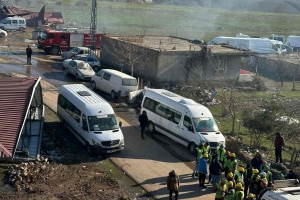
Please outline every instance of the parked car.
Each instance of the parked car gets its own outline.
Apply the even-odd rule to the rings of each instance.
[[[79,55],[74,58],[70,59],[68,59],[64,60],[62,64],[64,69],[66,65],[73,60],[79,60],[83,61],[87,63],[92,67],[95,72],[98,72],[100,70],[101,64],[98,58],[94,55]]]
[[[285,48],[287,53],[289,53],[293,52],[293,48],[287,45],[284,45],[284,49]]]
[[[0,28],[0,38],[3,38],[7,36],[8,35],[6,31],[5,30],[1,30]]]
[[[61,56],[63,60],[67,59],[71,59],[71,58],[76,56],[79,55],[88,55],[91,50],[87,47],[77,47],[73,48],[70,50],[62,53]],[[92,53],[93,54],[95,54],[93,50]]]
[[[26,28],[26,22],[25,18],[21,17],[8,17],[0,21],[0,29],[5,30],[17,30],[24,31]]]
[[[95,73],[92,68],[89,64],[82,61],[77,60],[73,60],[67,64],[65,68],[66,74],[71,74],[75,76],[77,81],[81,80],[79,79],[86,80],[90,80]]]
[[[137,82],[136,78],[133,77],[123,73],[116,70],[108,69],[102,69],[93,76],[91,80],[92,89],[94,89],[94,90],[98,89],[106,93],[110,94],[112,99],[114,99],[120,97],[124,97],[128,96],[129,92],[136,91],[137,89]]]

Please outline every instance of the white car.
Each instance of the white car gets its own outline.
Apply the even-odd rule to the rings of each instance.
[[[67,59],[71,59],[71,58],[76,56],[79,55],[87,55],[91,52],[89,51],[92,51],[92,54],[95,55],[95,52],[91,50],[89,49],[91,48],[85,47],[76,47],[68,51],[62,53],[61,56],[63,60]]]
[[[99,60],[96,56],[92,55],[80,55],[76,56],[76,57],[72,59],[68,59],[64,60],[62,64],[63,66],[63,68],[65,68],[67,64],[73,60],[78,60],[83,61],[87,63],[92,67],[95,72],[98,72],[100,70],[101,64]]]
[[[81,80],[79,79],[86,80],[90,80],[95,73],[94,71],[89,64],[82,61],[74,60],[73,60],[67,64],[65,68],[66,74],[71,74],[75,76],[77,81]]]
[[[7,36],[8,35],[6,31],[5,30],[1,30],[0,28],[0,38],[3,38]]]

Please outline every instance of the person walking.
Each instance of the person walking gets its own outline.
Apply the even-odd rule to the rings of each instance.
[[[27,48],[26,47],[27,61],[27,65],[31,65],[31,60],[32,50],[29,44]]]
[[[178,191],[180,187],[180,181],[179,177],[176,173],[175,170],[172,170],[169,174],[169,175],[167,179],[167,187],[169,191],[169,199],[172,200],[172,196],[174,192],[175,194],[175,200],[179,199],[178,198]]]
[[[211,181],[213,189],[215,187],[217,183],[219,183],[221,179],[221,175],[223,170],[222,164],[219,162],[219,158],[217,157],[212,161],[209,171],[210,169]]]
[[[198,166],[199,178],[199,186],[205,188],[207,187],[203,184],[205,183],[206,176],[208,173],[207,164],[208,154],[206,153],[204,153],[202,157],[203,158],[200,158]]]
[[[215,198],[215,200],[224,200],[226,189],[227,191],[227,187],[225,178],[222,178],[220,182],[214,187],[214,192],[216,193]]]
[[[262,160],[261,155],[258,151],[255,156],[251,161],[250,163],[254,169],[258,169],[260,173],[261,172],[263,171],[263,169],[264,161]]]
[[[282,137],[280,132],[276,132],[276,137],[274,142],[275,152],[276,159],[276,163],[278,163],[279,160],[282,165],[282,149],[284,148],[285,142],[283,137]]]
[[[199,160],[202,156],[203,155],[203,151],[202,149],[203,145],[201,141],[198,146],[195,150],[195,155],[194,153],[195,157],[195,167],[192,174],[193,179],[195,176],[198,176],[198,171],[197,173],[198,168],[198,164]]]
[[[223,144],[221,145],[220,146],[216,151],[217,157],[218,155],[219,160],[222,165],[223,168],[224,166],[224,162],[226,155],[226,150],[224,149],[224,145]]]
[[[244,191],[245,197],[248,193],[248,192],[252,176],[254,173],[253,174],[254,169],[253,169],[251,164],[249,164],[251,163],[247,164],[247,169],[245,171],[245,175],[244,179],[245,183],[244,187]]]
[[[141,131],[141,138],[144,139],[144,133],[146,126],[147,128],[148,123],[148,119],[146,111],[143,111],[141,115],[139,116],[139,120]]]

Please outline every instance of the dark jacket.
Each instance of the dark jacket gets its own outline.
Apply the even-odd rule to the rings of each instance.
[[[28,57],[31,57],[32,53],[32,49],[29,47],[26,48],[26,53]]]
[[[180,182],[179,178],[177,174],[173,172],[170,172],[168,177],[167,180],[167,186],[168,190],[175,191],[177,191],[178,190],[180,186]]]
[[[255,156],[251,161],[250,165],[251,164],[253,168],[253,169],[257,169],[261,172],[263,164],[263,160],[261,159],[257,159]]]
[[[284,145],[284,138],[281,136],[276,136],[274,143],[274,147],[277,148],[282,148]]]
[[[210,171],[212,175],[218,176],[221,175],[223,168],[221,163],[217,160],[213,161],[210,167],[210,170],[212,171]]]
[[[147,115],[145,115],[141,114],[139,117],[140,126],[146,127],[148,124],[148,119]]]

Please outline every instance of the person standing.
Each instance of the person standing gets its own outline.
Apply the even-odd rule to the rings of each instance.
[[[243,200],[244,198],[244,193],[243,188],[241,183],[237,183],[236,185],[235,196],[235,200]]]
[[[209,162],[208,160],[209,168],[209,179],[208,183],[210,183],[212,179],[211,180],[212,176],[212,172],[211,174],[212,168],[211,167],[213,162],[214,162],[217,157],[216,152],[213,151],[209,156]]]
[[[258,151],[255,156],[251,161],[250,163],[254,169],[258,169],[260,173],[261,171],[262,173],[264,161],[262,160],[261,155]]]
[[[250,193],[253,193],[256,197],[256,199],[258,199],[259,193],[260,183],[260,179],[261,179],[259,174],[259,170],[258,169],[254,169],[253,172],[251,179],[250,186]]]
[[[209,153],[210,149],[209,142],[205,142],[202,149],[203,149],[203,153],[205,153],[209,154],[210,152]]]
[[[224,166],[224,162],[226,155],[226,150],[224,149],[224,145],[223,144],[221,145],[220,146],[216,151],[217,157],[218,155],[219,160],[222,165],[223,168]]]
[[[139,116],[139,120],[141,131],[141,138],[144,139],[144,133],[146,126],[147,128],[148,123],[148,119],[146,111],[143,111],[141,115]]]
[[[169,175],[167,179],[167,187],[169,191],[169,199],[172,200],[172,196],[174,192],[175,194],[175,200],[179,199],[178,198],[178,191],[180,187],[180,181],[179,177],[176,173],[175,170],[172,170],[169,174]]]
[[[227,187],[228,187],[225,193],[225,197],[224,200],[235,200],[235,188],[233,187],[233,183],[234,182],[230,181],[227,183]]]
[[[214,192],[216,193],[215,198],[215,200],[224,200],[226,189],[227,191],[227,187],[225,178],[222,178],[220,182],[214,187]]]
[[[244,191],[245,197],[248,193],[248,192],[252,176],[254,173],[253,174],[254,169],[253,169],[251,164],[247,164],[247,170],[246,168],[245,173],[244,181],[245,181]]]
[[[272,172],[270,170],[270,166],[269,165],[265,165],[264,167],[264,171],[266,174],[266,178],[268,182],[268,187],[271,187],[273,183],[273,179]]]
[[[204,153],[202,157],[202,159],[201,157],[198,164],[199,180],[199,186],[205,188],[207,187],[204,185],[206,177],[206,176],[208,173],[207,164],[208,154],[206,153]]]
[[[280,162],[281,164],[282,162],[282,149],[283,149],[285,144],[284,139],[281,135],[281,133],[280,132],[276,132],[276,137],[274,142],[275,152],[276,159],[276,163],[278,163],[279,160]]]
[[[211,180],[213,188],[215,187],[217,183],[219,183],[221,179],[221,175],[223,170],[222,165],[219,161],[219,159],[217,156],[212,162],[210,168],[210,170]]]
[[[239,167],[235,174],[234,180],[235,178],[236,183],[242,183],[240,184],[244,185],[244,171],[245,171],[243,167]]]
[[[228,169],[228,172],[232,172],[234,175],[236,170],[237,164],[237,162],[235,153],[231,153],[230,156],[230,160],[227,165]]]
[[[194,178],[195,175],[198,176],[198,171],[197,173],[199,159],[202,157],[203,151],[202,149],[203,145],[201,141],[198,146],[195,150],[195,167],[193,171],[192,177]]]
[[[225,176],[226,178],[229,172],[229,168],[228,167],[231,160],[230,159],[230,154],[231,154],[228,150],[226,153],[226,158],[225,156],[223,168],[225,172]]]
[[[26,47],[27,60],[27,64],[30,65],[31,65],[31,60],[32,50],[29,44],[27,48]]]

